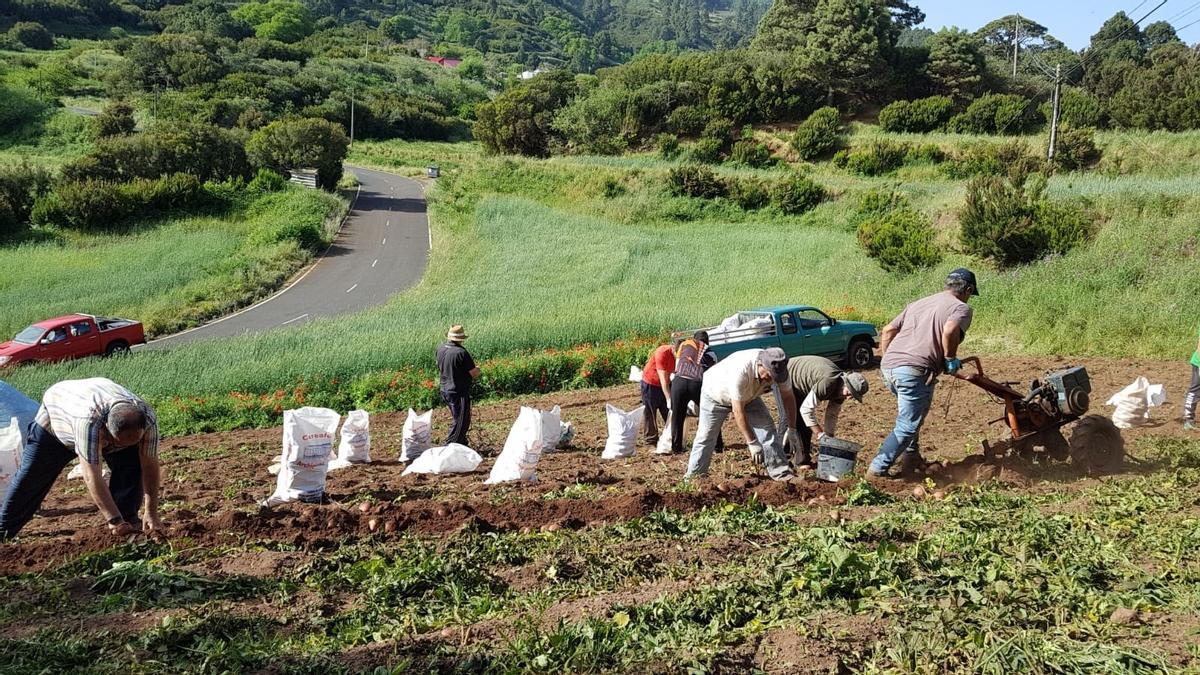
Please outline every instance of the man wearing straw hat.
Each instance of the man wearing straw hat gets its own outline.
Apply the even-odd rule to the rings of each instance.
[[[472,380],[478,377],[480,372],[472,357],[462,344],[467,337],[462,325],[453,325],[447,333],[447,342],[438,347],[435,355],[440,375],[440,391],[442,399],[449,407],[453,420],[446,444],[455,443],[466,445],[471,416],[471,390]]]

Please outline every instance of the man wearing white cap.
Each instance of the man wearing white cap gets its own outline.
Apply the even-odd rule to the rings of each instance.
[[[122,386],[105,378],[61,381],[48,389],[29,429],[21,464],[0,507],[0,539],[14,538],[36,512],[60,473],[73,458],[78,457],[88,491],[113,535],[122,536],[136,532],[139,508],[145,501],[145,516],[141,523],[144,530],[154,536],[162,533],[158,510],[160,478],[157,423],[153,410],[141,399]],[[100,465],[102,458],[111,471],[110,481],[105,485]]]
[[[794,476],[784,452],[769,411],[760,397],[777,384],[786,409],[795,410],[795,400],[788,382],[787,357],[781,348],[774,348],[736,351],[704,373],[697,432],[689,460],[686,477],[706,476],[722,424],[731,413],[753,457],[761,459],[770,477],[777,480],[786,480]]]
[[[462,344],[467,337],[462,325],[453,325],[447,333],[447,342],[437,348],[436,359],[440,375],[440,391],[442,399],[449,407],[453,421],[445,444],[456,443],[468,445],[467,439],[471,418],[471,389],[472,381],[479,376],[480,372],[472,357]]]

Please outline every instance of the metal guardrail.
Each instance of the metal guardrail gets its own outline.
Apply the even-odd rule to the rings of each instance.
[[[295,183],[315,190],[318,186],[318,172],[314,169],[298,169],[289,172],[289,182]]]

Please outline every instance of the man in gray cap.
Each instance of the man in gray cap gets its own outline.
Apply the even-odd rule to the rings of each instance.
[[[973,312],[967,302],[972,295],[979,295],[975,273],[959,267],[948,274],[943,291],[911,303],[882,330],[880,343],[882,376],[886,385],[897,396],[898,412],[894,429],[884,441],[869,468],[868,475],[894,477],[922,470],[925,463],[919,451],[919,432],[931,405],[937,376],[943,373],[953,375],[962,366],[957,354],[958,348],[972,322]],[[894,465],[902,455],[898,470]]]
[[[787,443],[791,452],[798,456],[797,464],[809,464],[813,461],[812,440],[815,431],[818,444],[823,435],[834,436],[842,405],[848,397],[860,402],[868,389],[866,378],[859,372],[844,372],[831,360],[818,356],[801,356],[792,358],[788,361],[789,381],[799,410],[787,409],[788,420],[799,418],[804,424],[796,424],[795,433],[789,429]],[[827,403],[823,425],[816,419],[816,408],[822,402]]]
[[[59,381],[44,393],[43,402],[30,426],[20,466],[0,507],[0,540],[15,537],[37,511],[60,473],[73,458],[78,457],[88,491],[112,533],[118,537],[138,530],[138,512],[144,500],[145,518],[139,522],[148,535],[157,536],[163,532],[158,512],[160,477],[157,422],[153,410],[141,399],[122,386],[104,378]],[[100,462],[104,460],[112,473],[107,485],[103,480]]]
[[[727,417],[732,413],[737,428],[741,433],[753,457],[762,461],[770,477],[777,480],[787,480],[793,475],[769,411],[760,397],[774,386],[778,386],[786,409],[795,411],[795,400],[788,384],[787,356],[780,348],[745,350],[733,353],[704,373],[697,431],[689,460],[686,477],[691,478],[707,474],[720,429]]]

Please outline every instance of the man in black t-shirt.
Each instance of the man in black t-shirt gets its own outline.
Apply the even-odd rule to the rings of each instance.
[[[461,325],[453,325],[447,334],[447,342],[438,347],[435,355],[440,375],[440,390],[443,401],[449,406],[453,422],[445,444],[456,443],[467,445],[467,434],[470,426],[471,404],[471,388],[472,380],[478,377],[480,372],[472,357],[462,344],[467,337]]]

